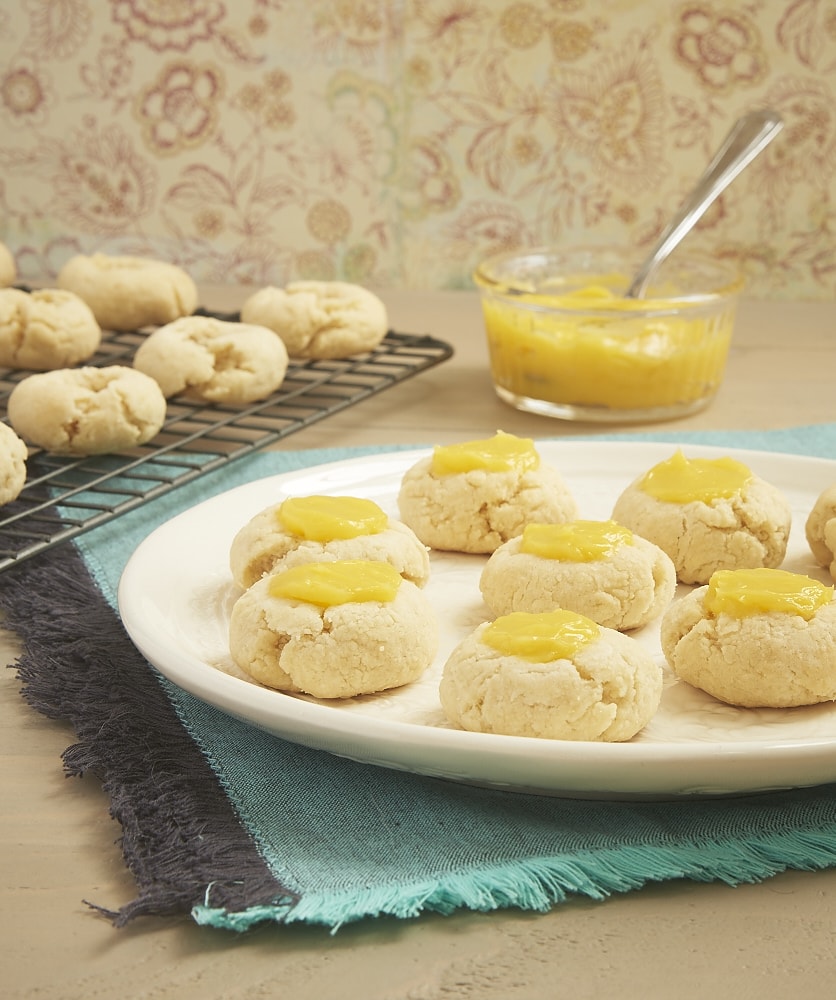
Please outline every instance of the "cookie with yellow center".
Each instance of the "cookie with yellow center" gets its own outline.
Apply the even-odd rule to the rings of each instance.
[[[613,521],[576,520],[560,524],[528,524],[521,535],[501,545],[489,558],[480,575],[480,588],[486,604],[494,616],[520,611],[536,613],[562,608],[583,614],[601,625],[619,630],[636,629],[659,617],[675,594],[676,576],[672,561],[660,548]]]
[[[540,614],[517,612],[480,625],[456,647],[445,663],[438,693],[450,723],[468,731],[559,740],[613,742],[629,740],[648,724],[658,708],[662,690],[662,670],[647,650],[636,640],[575,613],[560,609]]]
[[[662,650],[675,675],[727,704],[743,707],[787,708],[836,700],[836,603],[833,599],[833,588],[804,575],[768,568],[742,570],[722,570],[712,575],[708,584],[694,590],[670,606],[662,618],[660,631]]]
[[[791,509],[788,501],[778,489],[758,476],[745,464],[731,457],[690,459],[678,450],[672,457],[659,463],[633,481],[616,500],[612,513],[613,519],[661,548],[673,561],[679,581],[688,584],[706,584],[714,571],[722,569],[777,568],[785,557],[791,524]]]
[[[239,668],[257,682],[281,691],[302,693],[325,699],[343,699],[399,687],[418,679],[432,663],[438,649],[438,625],[430,603],[421,589],[403,578],[390,564],[363,560],[305,564],[261,578],[234,603],[230,616],[229,639],[230,654]]]
[[[492,438],[436,447],[430,455],[420,459],[402,477],[398,498],[400,517],[426,545],[439,550],[490,554],[506,541],[521,534],[526,524],[533,522],[558,523],[573,519],[577,512],[576,502],[557,470],[542,461],[532,439],[518,437],[499,431]]]
[[[230,546],[230,568],[235,582],[246,589],[266,574],[280,572],[306,563],[364,559],[389,563],[406,579],[421,587],[429,579],[430,565],[428,550],[405,524],[388,516],[379,505],[369,499],[349,496],[313,495],[287,498],[262,510],[238,530]]]

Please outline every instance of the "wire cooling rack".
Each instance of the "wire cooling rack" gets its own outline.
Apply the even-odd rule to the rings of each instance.
[[[377,349],[345,360],[291,362],[281,388],[274,394],[258,403],[235,407],[177,399],[169,399],[165,424],[158,435],[146,445],[110,455],[70,458],[30,449],[25,486],[17,499],[0,508],[0,572],[114,518],[238,458],[268,446],[446,360],[453,354],[452,346],[426,335],[410,335],[390,331]],[[99,351],[85,365],[132,364],[133,353],[148,334],[141,331],[105,332]],[[16,383],[31,372],[0,369],[0,412],[5,415],[7,398]],[[198,309],[197,313],[236,322],[240,315]]]

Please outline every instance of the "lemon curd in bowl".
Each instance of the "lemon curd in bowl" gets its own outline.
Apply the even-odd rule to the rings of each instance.
[[[616,250],[594,249],[539,249],[496,255],[481,263],[473,276],[481,295],[493,383],[500,398],[519,409],[564,419],[621,422],[671,419],[701,410],[711,401],[723,379],[742,282],[735,267],[725,262],[677,253],[661,266],[642,299],[629,299],[624,294],[641,257]]]

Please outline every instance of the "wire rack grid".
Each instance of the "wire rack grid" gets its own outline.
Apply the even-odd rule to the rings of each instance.
[[[0,508],[0,573],[35,555],[68,540],[245,455],[264,448],[438,364],[453,355],[452,346],[429,336],[390,332],[375,350],[345,359],[292,361],[280,390],[264,400],[244,406],[225,406],[178,397],[168,400],[166,420],[159,434],[149,444],[113,454],[81,457],[58,456],[31,447],[27,463],[27,480],[18,498]],[[101,346],[87,365],[131,364],[135,350],[148,335],[148,331],[105,331]],[[5,421],[6,402],[16,383],[32,372],[0,368],[0,410]],[[199,309],[196,313],[234,322],[240,315]]]

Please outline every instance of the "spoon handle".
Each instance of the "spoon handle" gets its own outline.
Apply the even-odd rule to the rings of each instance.
[[[641,265],[625,295],[631,298],[641,297],[653,272],[696,223],[719,195],[778,133],[784,125],[778,114],[771,110],[757,110],[742,116],[733,127],[680,210],[663,232],[648,256]]]

